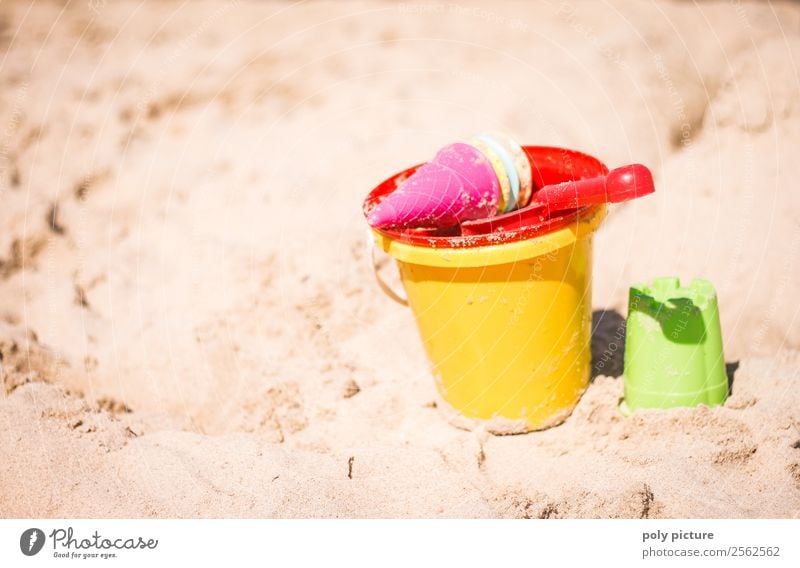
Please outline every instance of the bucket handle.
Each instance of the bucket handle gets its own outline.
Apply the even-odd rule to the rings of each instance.
[[[368,250],[367,256],[370,267],[381,290],[390,298],[401,305],[408,306],[408,300],[405,293],[393,290],[380,274],[377,263],[375,241],[372,232],[368,228],[366,235],[366,246]]]

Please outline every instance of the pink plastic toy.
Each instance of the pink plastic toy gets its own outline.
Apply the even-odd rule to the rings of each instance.
[[[372,227],[379,229],[409,227],[444,227],[456,225],[466,220],[490,217],[495,214],[500,196],[500,186],[492,164],[476,147],[465,143],[455,143],[442,148],[430,162],[422,166],[393,192],[368,213],[367,220]]]

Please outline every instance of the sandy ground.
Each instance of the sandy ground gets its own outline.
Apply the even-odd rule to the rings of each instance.
[[[800,169],[800,6],[786,3],[587,2],[394,4],[389,2],[265,3],[94,2],[0,3],[0,321],[0,517],[284,517],[305,516],[522,517],[795,517],[800,515],[800,194],[795,190]],[[494,437],[452,428],[433,405],[434,387],[410,313],[381,295],[366,266],[360,201],[373,185],[452,140],[486,129],[504,129],[525,143],[567,146],[595,154],[611,166],[642,161],[654,170],[658,192],[646,200],[615,208],[595,239],[595,378],[573,415],[560,427],[523,436]],[[718,288],[733,394],[724,407],[639,413],[626,420],[616,410],[622,391],[620,348],[629,284],[661,275],[710,278]]]

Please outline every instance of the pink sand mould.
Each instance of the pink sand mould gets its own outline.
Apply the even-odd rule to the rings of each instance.
[[[500,191],[498,180],[490,162],[477,148],[465,143],[455,143],[442,148],[431,161],[421,167],[368,214],[367,221],[373,228],[430,227],[444,227],[457,225],[466,220],[490,217],[497,208]]]

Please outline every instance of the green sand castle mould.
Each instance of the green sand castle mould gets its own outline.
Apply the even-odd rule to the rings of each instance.
[[[626,335],[624,369],[624,396],[623,411],[631,411],[641,408],[691,407],[700,404],[715,406],[725,402],[729,388],[724,359],[717,296],[713,285],[708,280],[696,279],[687,287],[682,287],[678,278],[666,277],[655,279],[651,285],[637,285],[630,288]]]

